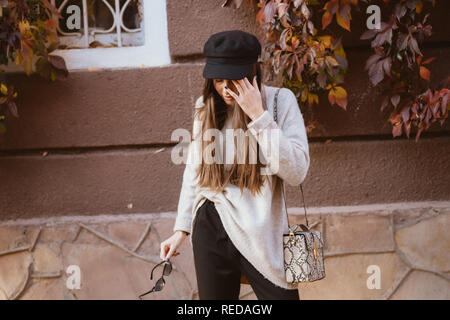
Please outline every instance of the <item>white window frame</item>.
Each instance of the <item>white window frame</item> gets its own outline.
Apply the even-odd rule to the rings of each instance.
[[[138,68],[153,67],[167,65],[171,63],[169,48],[166,5],[166,0],[143,0],[143,18],[142,25],[144,33],[144,45],[131,47],[94,48],[72,49],[59,49],[50,53],[64,58],[68,70],[91,70],[104,69],[127,68]],[[5,70],[9,72],[15,72],[23,69],[11,62]]]

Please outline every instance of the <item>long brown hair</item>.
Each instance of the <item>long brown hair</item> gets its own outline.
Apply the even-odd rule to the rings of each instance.
[[[215,162],[209,164],[204,162],[202,158],[196,173],[196,177],[199,177],[199,186],[209,188],[218,192],[223,191],[224,187],[229,183],[239,186],[242,194],[244,187],[249,189],[253,195],[260,192],[266,176],[261,174],[261,168],[265,167],[260,160],[260,153],[259,146],[255,140],[257,160],[256,163],[250,163],[249,158],[249,142],[250,136],[246,134],[244,138],[245,142],[245,150],[235,150],[234,162],[231,166],[230,171],[225,171],[224,164]],[[201,128],[200,133],[204,133],[208,129],[216,129],[221,130],[224,126],[227,115],[227,108],[229,108],[214,87],[213,79],[205,79],[203,90],[203,106],[197,109],[194,116],[194,120],[197,119],[201,122]],[[234,100],[234,107],[231,115],[231,125],[234,130],[241,129],[245,132],[248,124],[252,121],[245,113],[238,104]],[[252,83],[254,76],[257,75],[257,82],[262,98],[263,109],[267,110],[266,98],[264,88],[261,84],[261,69],[260,62],[256,62],[251,71],[247,76],[248,80]],[[216,141],[214,136],[211,142],[205,142],[200,136],[201,146],[201,154],[204,155],[205,148],[211,144],[215,144],[213,153],[221,147]],[[237,152],[243,154],[244,163],[237,163]]]

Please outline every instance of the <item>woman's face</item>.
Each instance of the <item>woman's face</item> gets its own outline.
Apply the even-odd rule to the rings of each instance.
[[[225,91],[225,85],[229,89],[233,91],[234,93],[238,94],[238,92],[232,81],[233,80],[221,79],[213,79],[213,83],[216,90],[222,98],[227,105],[232,106],[234,103],[234,98]]]

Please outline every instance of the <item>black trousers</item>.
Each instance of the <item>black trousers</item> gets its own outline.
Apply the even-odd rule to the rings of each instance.
[[[253,266],[237,249],[233,244],[226,232],[213,202],[207,199],[197,211],[195,223],[192,238],[194,261],[200,300],[217,300],[221,299],[232,300],[238,300],[240,292],[240,283],[241,271],[245,274],[248,281],[259,300],[299,300],[299,294],[297,289],[287,289],[279,287],[268,280],[257,270]]]

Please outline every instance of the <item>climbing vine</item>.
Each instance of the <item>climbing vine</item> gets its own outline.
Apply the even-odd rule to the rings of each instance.
[[[34,71],[53,82],[57,79],[67,77],[68,73],[64,59],[56,55],[51,54],[58,46],[59,42],[56,29],[57,25],[55,18],[61,17],[56,8],[47,0],[18,0],[10,1],[0,0],[0,75],[0,135],[6,131],[5,123],[8,116],[20,117],[16,102],[18,91],[13,85],[8,84],[6,74],[4,70],[7,65],[14,64],[21,66],[28,76]]]
[[[348,68],[348,63],[342,43],[342,36],[337,36],[328,29],[334,20],[343,32],[351,32],[352,11],[361,11],[361,3],[368,5],[376,2],[369,0],[309,0],[227,0],[222,6],[231,6],[238,9],[244,2],[253,7],[256,3],[258,10],[256,17],[257,25],[264,35],[262,59],[267,72],[265,80],[281,75],[284,85],[292,90],[301,102],[311,108],[325,96],[331,105],[336,105],[346,110],[347,104],[347,92],[345,88],[344,77]],[[424,57],[420,49],[423,40],[432,34],[432,26],[427,22],[430,14],[424,12],[435,7],[435,0],[401,0],[397,1],[383,0],[383,10],[389,17],[388,21],[381,21],[379,29],[369,29],[360,36],[362,40],[372,40],[370,45],[374,52],[367,60],[365,67],[371,83],[382,88],[384,99],[380,108],[381,112],[388,107],[391,111],[388,120],[392,126],[392,133],[394,138],[405,133],[409,138],[412,125],[417,128],[416,142],[423,130],[428,129],[432,123],[438,121],[442,125],[448,116],[450,91],[449,77],[443,80],[438,88],[431,88],[430,83],[431,72],[426,66],[434,61],[437,57]],[[307,126],[308,133],[318,124],[313,119]]]

